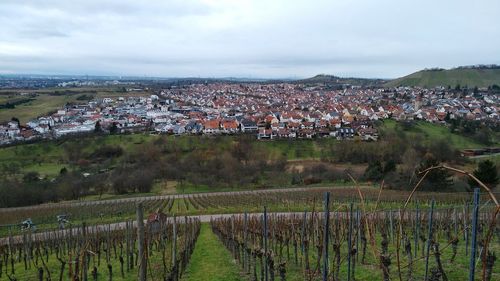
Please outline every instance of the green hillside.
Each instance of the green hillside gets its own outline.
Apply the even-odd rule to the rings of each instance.
[[[449,86],[454,87],[458,84],[462,86],[467,85],[469,88],[474,87],[486,87],[494,85],[500,85],[500,68],[457,68],[446,70],[442,69],[424,70],[391,81],[385,84],[387,87],[408,86],[433,87],[440,86]]]

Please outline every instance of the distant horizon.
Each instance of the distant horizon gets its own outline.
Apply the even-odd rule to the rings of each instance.
[[[80,78],[88,76],[91,77],[100,77],[123,78],[155,79],[218,79],[225,80],[232,79],[239,80],[237,79],[248,80],[289,80],[291,81],[309,79],[320,75],[331,76],[347,79],[348,78],[382,80],[394,80],[420,71],[438,69],[450,70],[460,68],[500,65],[496,63],[490,63],[486,64],[459,65],[446,68],[438,66],[431,67],[427,67],[410,72],[397,77],[384,78],[378,77],[345,76],[329,73],[317,73],[313,75],[302,77],[297,76],[291,77],[274,77],[230,76],[165,76],[152,75],[116,74],[90,74],[85,73],[81,74],[71,73],[64,74],[63,72],[59,73],[0,73],[0,76],[18,76],[22,77],[26,76],[55,77],[59,76],[64,77],[76,77]]]
[[[235,79],[258,80],[301,80],[311,78],[320,75],[332,76],[342,78],[372,79],[386,80],[397,79],[395,78],[364,77],[346,76],[340,76],[335,74],[325,73],[318,73],[314,75],[303,77],[266,77],[238,76],[170,76],[142,75],[135,75],[127,74],[123,75],[115,74],[81,74],[69,73],[67,74],[61,73],[0,73],[0,77],[5,76],[15,76],[24,77],[28,76],[53,77],[75,77],[82,78],[86,76],[93,77],[111,77],[115,78],[120,77],[124,78],[165,79]]]

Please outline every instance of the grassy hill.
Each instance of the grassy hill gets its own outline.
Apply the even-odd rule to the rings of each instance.
[[[470,88],[475,87],[487,87],[495,84],[500,86],[500,68],[475,68],[473,67],[467,68],[462,67],[448,70],[440,69],[424,70],[390,81],[384,85],[389,87],[406,86],[417,86],[424,87],[449,86],[454,87],[458,84],[462,86],[466,85]]]
[[[313,77],[296,81],[296,82],[306,84],[323,84],[333,86],[346,85],[346,84],[350,85],[361,86],[371,86],[382,85],[386,80],[379,79],[357,78],[349,78],[339,77],[332,75],[320,74]]]
[[[481,148],[486,146],[469,137],[455,133],[451,133],[449,129],[445,126],[422,121],[418,121],[411,129],[407,130],[402,129],[402,128],[397,121],[388,119],[389,120],[384,120],[379,128],[383,133],[404,134],[406,138],[413,141],[417,140],[424,145],[429,145],[443,139],[447,140],[450,145],[455,149],[462,150],[460,149]],[[499,144],[495,139],[493,146],[498,146]]]

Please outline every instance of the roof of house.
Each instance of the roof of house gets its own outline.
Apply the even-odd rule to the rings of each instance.
[[[219,120],[215,119],[213,120],[208,120],[204,122],[204,127],[207,129],[217,129],[219,128],[219,124],[220,124]]]

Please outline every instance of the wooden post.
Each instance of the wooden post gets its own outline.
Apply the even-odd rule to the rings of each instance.
[[[472,222],[471,251],[469,269],[469,281],[474,281],[475,271],[475,264],[477,240],[477,231],[478,219],[479,207],[480,191],[479,187],[474,189],[473,202],[473,211]]]
[[[429,261],[430,249],[432,237],[433,228],[432,230],[433,224],[433,214],[435,203],[434,199],[433,198],[431,205],[431,209],[429,215],[428,234],[428,236],[426,248],[425,270],[425,276],[424,280],[428,280],[428,269]]]
[[[419,247],[418,241],[419,241],[420,220],[420,214],[419,205],[417,201],[416,210],[415,226],[414,241],[414,256],[416,259]]]
[[[233,255],[236,261],[236,250],[237,250],[235,238],[235,234],[234,215],[230,217],[231,227],[231,246],[230,244],[231,249],[230,250]]]
[[[458,212],[455,206],[453,210],[454,220],[454,233],[456,238],[459,238],[457,237],[458,235]]]
[[[323,281],[328,281],[328,263],[329,259],[328,256],[329,234],[329,216],[330,218],[329,210],[330,198],[330,194],[329,192],[325,192],[324,197],[324,216],[323,249]],[[351,207],[352,209],[352,204]]]
[[[268,251],[267,247],[268,242],[267,235],[268,231],[267,218],[267,209],[264,205],[264,210],[263,225],[264,229],[263,230],[264,250],[264,255],[265,261],[264,265],[265,269],[265,281],[268,281],[269,276],[268,267]]]
[[[176,222],[176,218],[174,214],[173,221],[173,236],[172,247],[172,266],[175,272],[176,261],[177,257],[176,253],[177,249],[176,250],[177,242],[177,237]]]
[[[465,252],[466,256],[468,256],[469,250],[468,251],[469,246],[469,242],[470,238],[469,233],[469,227],[467,221],[468,223],[469,215],[469,203],[466,203],[464,207],[464,216],[463,214],[464,230],[465,248]]]
[[[351,258],[352,248],[352,235],[353,221],[352,217],[353,213],[353,204],[351,201],[350,205],[349,218],[348,241],[348,266],[347,275],[348,273],[347,280],[350,281],[351,279],[351,264],[352,256]]]
[[[243,252],[243,267],[245,271],[248,267],[249,263],[248,259],[250,258],[247,256],[248,238],[248,215],[246,211],[244,214],[244,231],[243,236],[244,241]]]
[[[303,257],[305,250],[305,243],[306,239],[305,239],[307,223],[307,211],[304,211],[303,216],[303,220],[301,232],[302,243],[301,244],[301,253]]]
[[[14,257],[15,254],[13,248],[13,239],[11,226],[9,226],[9,230],[8,247],[8,254],[6,258],[5,274],[6,273],[7,275],[8,269],[8,257],[10,254],[11,273],[13,275],[15,274]],[[30,255],[31,257],[31,254]]]
[[[359,262],[359,243],[361,239],[361,232],[360,215],[360,211],[358,207],[356,207],[356,226],[357,230],[356,241],[356,253],[355,262]]]
[[[87,272],[88,268],[87,261],[87,251],[86,247],[87,247],[89,243],[87,240],[87,227],[85,222],[83,222],[82,227],[82,231],[83,241],[84,245],[82,255],[82,267],[83,281],[87,281],[88,280],[88,276]]]
[[[393,225],[394,227],[393,222],[393,211],[391,210],[389,210],[389,214],[390,230],[390,235],[392,243],[394,243],[394,236]]]
[[[106,260],[109,265],[111,262],[111,249],[110,251],[111,245],[111,239],[110,232],[111,234],[110,224],[108,224],[107,227],[106,233],[107,237],[106,242]]]
[[[144,248],[145,244],[145,240],[143,212],[143,206],[140,202],[137,206],[137,228],[138,246],[139,264],[139,269],[138,280],[141,281],[145,281],[146,279],[147,262],[145,250]]]
[[[125,224],[126,228],[125,232],[126,246],[125,254],[126,258],[126,267],[128,273],[130,269],[130,263],[129,259],[130,251],[130,239],[129,230],[130,232],[129,225],[129,221],[126,221]]]

